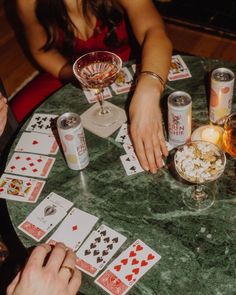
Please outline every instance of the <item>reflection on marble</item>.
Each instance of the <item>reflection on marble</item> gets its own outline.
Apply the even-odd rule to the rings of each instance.
[[[103,222],[126,236],[127,240],[119,252],[124,249],[137,238],[141,239],[161,255],[162,259],[128,292],[133,295],[201,294],[214,294],[231,295],[236,294],[236,274],[235,270],[236,248],[236,204],[235,163],[228,157],[225,173],[216,183],[209,184],[216,193],[216,200],[213,206],[206,211],[196,212],[188,210],[182,202],[182,193],[188,186],[173,177],[169,170],[162,169],[155,176],[145,172],[132,176],[126,176],[119,158],[124,152],[122,146],[114,140],[116,133],[106,139],[100,138],[85,130],[86,138],[90,156],[90,165],[82,172],[70,170],[67,166],[61,152],[57,155],[55,164],[47,180],[46,185],[40,197],[39,202],[52,191],[73,201],[75,206],[99,217],[97,226]],[[236,65],[214,60],[183,56],[184,60],[192,73],[192,78],[168,83],[163,98],[163,113],[166,114],[164,99],[171,91],[179,90],[187,91],[192,97],[193,103],[193,124],[194,128],[208,123],[206,87],[206,76],[210,70],[220,66],[227,66],[236,72]],[[59,115],[67,111],[82,113],[90,106],[87,102],[81,90],[71,85],[66,85],[63,89],[51,96],[37,111]],[[16,231],[25,246],[35,245],[34,241],[17,230],[17,226],[29,213],[36,205],[13,202],[8,201],[8,208]],[[97,287],[89,276],[84,275],[83,283],[81,291],[86,295],[105,294],[103,290]],[[113,96],[111,102],[123,107],[125,103],[126,95]],[[234,111],[236,105],[234,100]],[[25,129],[23,125],[21,132]]]

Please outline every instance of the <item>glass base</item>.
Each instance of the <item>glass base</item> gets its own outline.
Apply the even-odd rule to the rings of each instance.
[[[199,211],[208,209],[212,206],[215,200],[215,198],[214,194],[212,190],[206,186],[202,185],[195,185],[194,187],[190,187],[184,194],[183,199],[184,204],[190,209]]]
[[[115,107],[109,104],[109,107],[104,101],[103,108],[100,107],[100,105],[97,105],[97,109],[96,107],[91,114],[91,119],[93,123],[94,124],[100,127],[107,127],[112,125],[118,122],[120,118],[120,114]]]

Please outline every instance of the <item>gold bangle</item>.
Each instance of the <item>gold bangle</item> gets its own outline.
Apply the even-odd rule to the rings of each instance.
[[[159,81],[163,87],[164,90],[165,84],[165,83],[162,77],[156,73],[151,71],[141,71],[139,74],[139,75],[144,74],[145,74],[155,79],[159,80]]]

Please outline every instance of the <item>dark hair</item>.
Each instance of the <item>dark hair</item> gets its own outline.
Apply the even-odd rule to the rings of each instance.
[[[47,39],[45,43],[41,49],[46,51],[52,48],[55,44],[57,40],[58,34],[57,36],[58,29],[64,32],[65,41],[65,45],[63,49],[65,54],[69,54],[72,52],[75,38],[73,31],[73,24],[68,15],[64,1],[65,0],[38,0],[36,6],[36,15],[39,21],[44,28],[46,33]],[[82,0],[82,10],[85,17],[88,17],[88,11],[91,11],[101,22],[101,26],[108,26],[108,33],[104,41],[106,45],[113,47],[119,46],[119,42],[117,38],[115,30],[117,25],[120,23],[123,17],[123,12],[121,8],[115,0]]]

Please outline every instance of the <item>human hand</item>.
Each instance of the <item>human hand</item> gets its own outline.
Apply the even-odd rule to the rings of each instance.
[[[1,136],[4,130],[7,120],[7,115],[8,109],[7,100],[0,92],[0,136]]]
[[[68,250],[63,244],[59,243],[51,250],[51,246],[46,244],[42,244],[36,247],[32,252],[28,260],[24,269],[18,273],[7,289],[7,295],[73,295],[77,293],[81,284],[81,273],[75,267],[76,257],[72,250]]]
[[[162,120],[162,115],[159,104],[160,94],[150,88],[148,90],[136,91],[130,105],[129,112],[131,125],[130,126],[130,130],[132,142],[133,142],[135,151],[140,163],[144,170],[156,173],[158,168],[161,168],[163,165],[163,161],[162,156],[168,156],[168,151],[165,142],[163,131]]]

